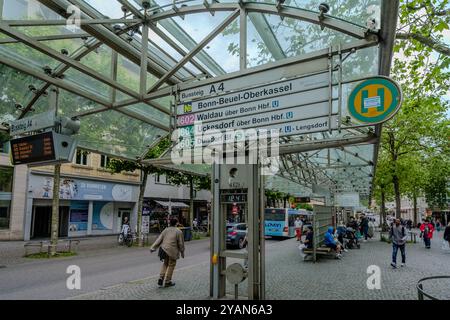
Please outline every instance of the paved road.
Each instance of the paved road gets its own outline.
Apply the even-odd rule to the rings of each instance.
[[[157,275],[161,264],[156,253],[150,254],[148,248],[138,248],[116,247],[116,248],[85,252],[79,256],[49,260],[28,261],[24,263],[10,265],[5,268],[0,268],[0,300],[11,299],[62,299],[113,286],[118,284]],[[186,259],[179,260],[178,268],[182,268],[209,260],[209,240],[197,240],[186,243]],[[66,285],[67,276],[66,271],[69,265],[78,265],[81,269],[81,290],[67,290]]]

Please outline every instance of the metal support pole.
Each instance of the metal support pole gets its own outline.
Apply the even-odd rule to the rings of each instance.
[[[260,199],[259,202],[259,213],[260,219],[259,217],[260,233],[260,299],[265,301],[265,207],[264,205],[265,201],[264,196],[265,198],[265,175],[261,174],[262,170],[262,166],[260,167],[259,192]]]
[[[247,14],[246,9],[242,7],[240,10],[240,70],[246,69],[247,65]]]
[[[148,49],[149,35],[149,31],[148,27],[147,22],[144,22],[142,26],[142,44],[141,42],[142,50],[141,54],[140,75],[140,90],[139,92],[142,97],[146,94],[147,84],[147,55]]]
[[[259,183],[259,164],[249,164],[248,166],[251,173],[251,181],[249,181],[248,192],[248,257],[249,261],[248,280],[248,299],[253,300],[257,300],[261,299],[260,263],[260,239],[259,202],[259,191],[258,187]]]
[[[51,230],[51,244],[50,253],[52,256],[56,254],[58,240],[59,230],[59,202],[60,176],[61,164],[59,163],[54,166],[53,193],[52,207]],[[49,98],[50,108],[55,108],[55,116],[59,115],[58,114],[58,106],[59,88],[52,88],[50,91],[50,100]]]
[[[211,246],[212,250],[211,260],[212,285],[211,289],[213,298],[218,299],[225,296],[226,279],[222,272],[223,272],[226,266],[226,257],[220,257],[225,241],[224,236],[225,220],[221,213],[220,202],[220,165],[214,162],[213,167],[212,181],[213,187],[212,222]]]
[[[332,131],[332,127],[331,123],[332,115],[332,110],[333,90],[333,85],[332,87],[333,79],[333,54],[332,48],[330,45],[328,55],[329,80],[329,113],[328,118],[329,132],[331,135]]]
[[[3,20],[3,10],[4,0],[0,0],[0,20]]]
[[[338,83],[338,111],[339,115],[338,120],[338,127],[340,133],[342,121],[342,96],[343,90],[342,86],[343,76],[343,60],[342,55],[341,44],[339,44],[338,47],[339,66]]]
[[[113,80],[113,81],[117,81],[118,61],[118,54],[116,51],[112,50],[111,63],[111,76]],[[112,87],[111,88],[111,104],[114,104],[116,101],[116,89]]]

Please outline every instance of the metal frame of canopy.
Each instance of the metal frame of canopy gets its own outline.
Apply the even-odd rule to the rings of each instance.
[[[318,25],[347,35],[355,39],[351,45],[342,45],[341,53],[349,51],[354,47],[362,48],[379,45],[379,75],[388,75],[392,58],[394,35],[399,4],[398,0],[382,0],[380,30],[375,31],[332,16],[279,4],[237,1],[233,3],[204,2],[200,5],[172,6],[168,9],[158,6],[154,3],[149,13],[139,10],[127,0],[118,0],[126,12],[122,19],[109,19],[81,0],[38,0],[41,4],[60,15],[62,20],[0,20],[0,31],[9,37],[0,40],[0,44],[11,43],[22,43],[58,61],[59,65],[48,74],[15,61],[13,57],[0,53],[0,63],[32,76],[45,82],[24,105],[20,118],[25,117],[43,93],[51,86],[58,87],[97,103],[103,107],[81,113],[74,113],[72,117],[83,117],[106,111],[113,110],[167,132],[171,131],[171,125],[137,110],[127,107],[140,103],[170,116],[172,111],[154,100],[171,95],[174,84],[179,89],[193,88],[202,84],[211,83],[276,67],[282,64],[294,64],[329,55],[328,48],[301,56],[286,58],[276,37],[262,14],[276,15],[282,18],[290,18]],[[333,184],[333,178],[328,176],[329,170],[344,170],[336,164],[321,165],[314,162],[303,153],[315,150],[344,150],[343,146],[374,144],[373,156],[363,164],[354,164],[355,169],[359,166],[371,168],[370,176],[374,176],[382,125],[376,125],[374,132],[352,130],[350,137],[331,137],[324,134],[322,139],[311,141],[288,141],[281,145],[280,152],[283,156],[283,169],[280,175],[298,184],[325,183]],[[240,61],[241,69],[238,73],[227,74],[214,59],[204,51],[206,45],[236,19],[240,20]],[[68,35],[31,37],[17,30],[17,26],[55,26],[63,24],[68,16],[65,9],[69,5],[77,5],[81,10],[81,33]],[[175,22],[174,17],[189,19],[189,14],[201,13],[230,12],[202,41],[197,43]],[[247,15],[271,54],[281,60],[258,67],[246,69],[247,43]],[[113,50],[111,76],[105,76],[83,64],[79,60],[104,44]],[[117,57],[119,53],[140,68],[140,84],[139,93],[117,82]],[[70,69],[74,69],[110,88],[111,94],[109,99],[59,78]],[[68,56],[55,51],[42,42],[79,37],[85,39],[85,45]],[[151,29],[170,47],[182,56],[181,60],[173,57],[161,47],[157,47],[147,38]],[[167,165],[166,159],[144,160],[144,164]],[[147,84],[147,73],[154,75],[159,80],[151,86]],[[141,34],[141,39],[134,35],[132,44],[127,38],[131,29]],[[361,187],[355,188],[369,194],[371,190],[364,181]],[[347,156],[360,160],[357,153],[347,150]],[[129,98],[118,101],[116,92],[120,92]],[[197,69],[198,74],[185,67],[189,63]],[[339,165],[346,168],[353,168],[352,163]],[[157,49],[161,56],[154,55]],[[174,36],[179,43],[172,41]]]

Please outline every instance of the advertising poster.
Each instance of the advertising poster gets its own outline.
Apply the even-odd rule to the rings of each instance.
[[[94,202],[93,207],[92,230],[113,230],[113,218],[114,206],[112,202]]]
[[[60,184],[60,199],[73,200],[88,200],[109,201],[132,202],[137,201],[138,195],[138,187],[124,184],[117,184],[109,182],[84,180],[80,179],[64,178],[62,176]],[[39,176],[31,175],[30,183],[33,194],[33,198],[44,199],[53,199],[53,177]]]
[[[70,216],[69,231],[73,232],[80,231],[86,231],[87,229],[88,217],[88,207],[89,203],[86,201],[71,201],[70,208]]]

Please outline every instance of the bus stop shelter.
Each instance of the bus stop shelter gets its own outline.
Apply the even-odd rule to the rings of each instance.
[[[285,135],[280,138],[278,173],[264,180],[264,187],[300,196],[319,195],[329,197],[330,205],[336,193],[356,193],[369,202],[383,124],[363,125],[353,122],[345,103],[360,80],[375,76],[388,76],[392,57],[399,2],[395,0],[326,1],[304,0],[231,1],[225,0],[146,1],[136,0],[30,0],[26,1],[0,0],[0,128],[7,133],[13,121],[36,116],[55,109],[54,92],[57,92],[58,114],[80,120],[81,127],[77,136],[78,148],[128,160],[142,159],[149,149],[175,130],[179,122],[177,106],[183,93],[195,95],[196,89],[217,84],[217,94],[229,92],[220,83],[232,83],[246,77],[255,86],[323,73],[328,81],[321,102],[329,104],[327,114],[320,116],[329,120],[327,130]],[[151,164],[165,166],[198,174],[211,174],[210,165],[188,165],[174,166],[167,155],[160,159],[143,161]],[[247,84],[239,83],[230,92],[237,91]]]

